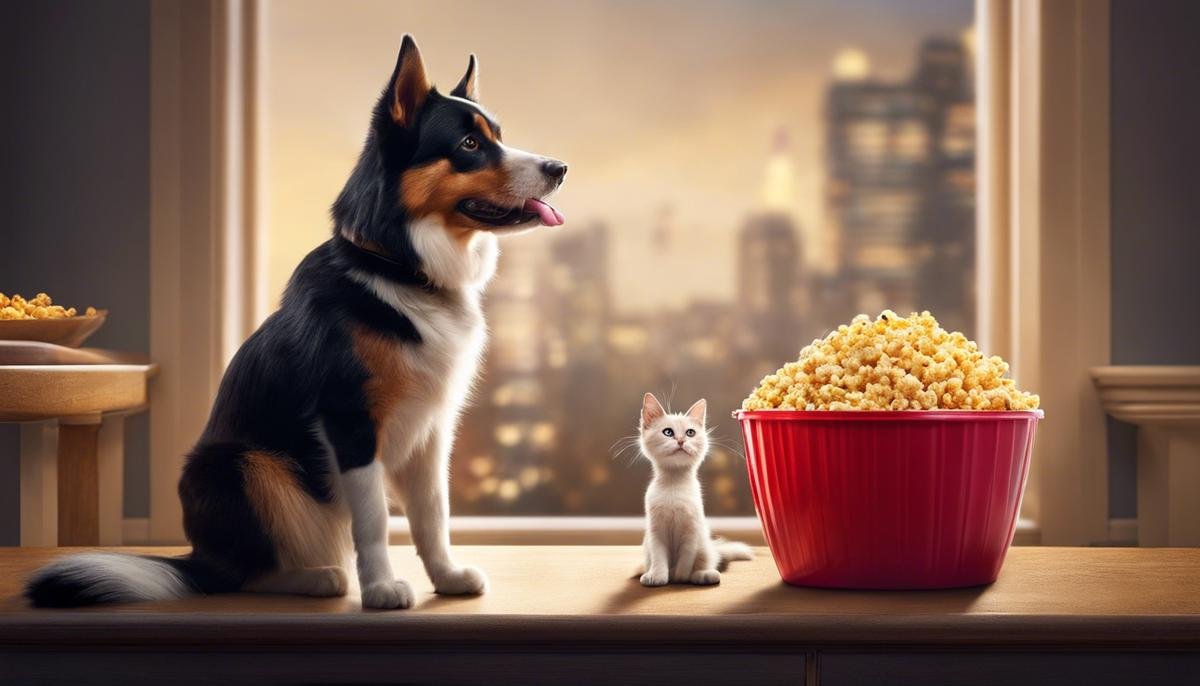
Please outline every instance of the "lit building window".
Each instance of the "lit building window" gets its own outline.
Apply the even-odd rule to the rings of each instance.
[[[522,436],[522,431],[520,425],[509,423],[497,425],[495,429],[495,440],[502,446],[510,448],[520,443]]]

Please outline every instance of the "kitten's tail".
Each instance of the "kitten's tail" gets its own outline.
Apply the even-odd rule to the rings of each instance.
[[[103,603],[174,599],[193,594],[236,590],[236,584],[212,567],[193,556],[172,558],[96,552],[72,555],[57,559],[34,573],[27,582],[25,595],[35,607],[75,607]]]
[[[720,557],[718,566],[718,570],[724,572],[730,561],[741,560],[751,560],[755,557],[752,549],[744,543],[731,541],[718,537],[714,539],[714,546]]]

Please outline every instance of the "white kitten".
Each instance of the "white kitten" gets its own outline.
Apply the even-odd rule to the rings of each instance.
[[[708,451],[708,438],[705,426],[707,401],[700,399],[686,413],[668,414],[653,394],[645,393],[641,414],[639,446],[653,466],[654,475],[645,496],[646,532],[644,541],[645,567],[639,581],[646,586],[660,586],[670,582],[708,585],[720,583],[720,572],[729,560],[751,560],[754,554],[746,544],[713,540],[704,513],[698,470]]]

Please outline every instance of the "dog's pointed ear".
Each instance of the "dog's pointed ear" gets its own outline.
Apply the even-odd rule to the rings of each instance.
[[[477,101],[478,97],[478,65],[476,56],[472,53],[469,57],[469,60],[466,72],[462,78],[450,94],[454,96],[464,98],[473,101]]]
[[[406,127],[414,123],[416,114],[429,95],[431,88],[419,50],[411,35],[406,34],[403,38],[396,65],[388,91],[391,98],[389,110],[394,123]]]

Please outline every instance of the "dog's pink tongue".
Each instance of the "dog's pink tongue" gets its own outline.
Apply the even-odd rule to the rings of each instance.
[[[546,226],[557,226],[562,225],[565,221],[564,215],[551,205],[536,199],[531,198],[526,200],[523,209],[528,212],[534,212],[538,214],[542,224]]]

